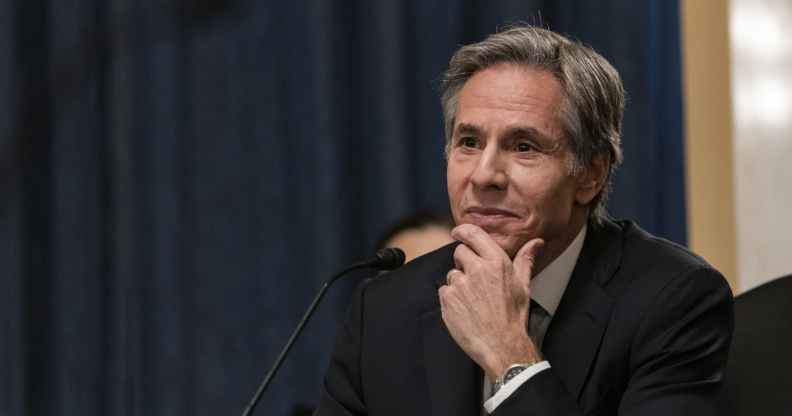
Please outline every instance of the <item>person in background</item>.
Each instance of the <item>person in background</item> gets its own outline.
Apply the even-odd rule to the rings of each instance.
[[[408,216],[389,227],[380,239],[376,248],[397,247],[403,250],[405,254],[405,262],[409,262],[415,258],[444,246],[454,241],[450,234],[453,227],[453,220],[449,217],[425,211],[421,211]]]

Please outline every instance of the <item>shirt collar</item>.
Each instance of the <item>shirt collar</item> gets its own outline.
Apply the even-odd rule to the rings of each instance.
[[[584,225],[576,237],[564,251],[543,270],[536,276],[532,278],[530,284],[531,294],[531,298],[546,310],[550,316],[554,315],[569,281],[580,254],[584,242],[587,229],[587,225]]]

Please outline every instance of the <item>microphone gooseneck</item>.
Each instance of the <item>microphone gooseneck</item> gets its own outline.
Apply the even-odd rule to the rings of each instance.
[[[333,283],[351,271],[359,269],[365,269],[392,270],[397,268],[404,264],[405,258],[404,252],[398,248],[385,248],[378,251],[374,257],[355,264],[334,275],[324,283],[308,308],[274,363],[272,367],[265,377],[248,405],[242,414],[244,416],[251,416],[258,402],[273,379],[291,348],[305,326],[328,289]]]

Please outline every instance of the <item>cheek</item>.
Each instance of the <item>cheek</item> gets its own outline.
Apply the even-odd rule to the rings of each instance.
[[[449,160],[447,167],[447,185],[449,196],[451,201],[459,201],[464,190],[465,176],[463,167],[459,163]]]
[[[521,172],[520,176],[515,178],[515,183],[520,184],[515,187],[519,194],[518,198],[527,202],[528,205],[535,210],[544,211],[554,211],[552,212],[543,212],[542,215],[548,215],[563,214],[559,210],[566,205],[570,205],[574,196],[574,191],[571,179],[567,177],[564,173],[553,170],[549,171],[539,171],[535,170],[530,172]]]

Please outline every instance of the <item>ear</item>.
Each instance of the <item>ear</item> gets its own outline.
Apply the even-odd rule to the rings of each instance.
[[[575,197],[575,201],[581,205],[588,205],[602,190],[605,184],[609,167],[609,163],[606,157],[600,154],[593,157],[588,165],[577,175],[577,188]]]

